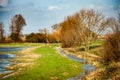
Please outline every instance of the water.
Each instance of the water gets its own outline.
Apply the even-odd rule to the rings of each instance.
[[[0,47],[0,52],[16,52],[21,50],[27,47]]]
[[[10,66],[12,64],[11,60],[16,58],[16,55],[12,54],[0,54],[0,74],[10,71],[4,68],[7,66]]]
[[[85,63],[87,62],[83,59],[78,58],[70,54],[66,54],[64,51],[60,51],[60,54],[64,55],[73,60],[77,62],[84,63]]]
[[[26,47],[0,47],[0,74],[3,74],[11,71],[4,68],[7,66],[13,65],[12,64],[12,62],[11,61],[16,58],[16,55],[14,54],[12,54],[12,52],[16,52],[24,49]],[[3,53],[4,51],[4,55]]]
[[[62,49],[61,51],[58,47],[58,49],[60,53],[61,54],[68,57],[68,58],[80,63],[84,64],[83,65],[82,70],[83,68],[83,72],[74,77],[67,79],[68,80],[78,80],[79,79],[84,80],[84,76],[97,69],[95,68],[97,67],[95,67],[90,64],[85,64],[88,62],[86,60],[78,58],[70,54],[65,53]]]

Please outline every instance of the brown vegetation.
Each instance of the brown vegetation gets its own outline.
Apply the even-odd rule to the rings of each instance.
[[[109,24],[111,27],[112,33],[107,35],[106,40],[104,44],[104,52],[105,50],[104,57],[105,61],[110,62],[108,61],[112,61],[119,62],[120,60],[120,18],[117,20],[113,19],[115,18],[110,18],[109,20]]]
[[[59,30],[56,30],[52,32],[54,33],[49,33],[47,29],[42,30],[41,28],[39,33],[33,33],[26,35],[26,42],[39,43],[56,43],[60,42],[60,40],[59,33],[60,35]]]
[[[106,40],[104,44],[104,48],[105,52],[104,57],[105,61],[116,61],[116,62],[120,61],[120,32],[118,33],[112,34],[108,36],[107,36]]]
[[[2,22],[0,22],[0,42],[4,42],[4,29],[3,28],[4,26]]]
[[[61,24],[61,35],[62,47],[70,47],[78,45],[79,46],[84,46],[85,50],[88,50],[89,49],[89,45],[96,40],[99,35],[103,33],[107,24],[107,20],[105,19],[104,19],[103,15],[99,13],[94,11],[95,10],[80,10],[82,11],[78,12],[75,14],[71,16],[68,16]]]

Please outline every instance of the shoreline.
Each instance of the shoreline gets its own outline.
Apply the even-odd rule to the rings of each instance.
[[[120,65],[120,62],[117,63],[113,62],[109,65],[105,67],[106,66],[103,66],[102,62],[102,58],[99,56],[85,52],[76,52],[71,48],[62,48],[62,51],[63,49],[66,53],[76,56],[78,58],[82,58],[86,60],[87,61],[89,62],[86,62],[96,67],[96,70],[92,72],[90,72],[90,73],[86,75],[84,80],[102,80],[100,79],[105,80],[120,80],[120,75],[119,77],[120,73],[120,67],[119,69]],[[80,78],[79,80],[81,80]]]
[[[4,73],[0,75],[1,80],[3,78],[4,78],[15,75],[17,75],[25,70],[27,67],[28,66],[32,67],[34,64],[34,60],[38,58],[39,56],[40,58],[40,55],[32,53],[32,51],[42,46],[35,46],[37,47],[33,47],[27,48],[17,52],[18,54],[17,53],[16,57],[17,58],[12,61],[12,65],[4,67],[6,68],[4,69],[11,70],[7,73]]]
[[[99,69],[101,66],[99,62],[98,61],[100,60],[97,60],[101,58],[100,57],[92,54],[88,55],[90,54],[83,52],[85,53],[81,52],[77,53],[73,53],[70,49],[70,52],[68,48],[59,48],[62,50],[67,54],[70,54],[78,58],[86,60],[88,64],[90,64],[96,67],[96,70],[90,72],[91,73],[85,74],[84,79],[87,80],[93,80],[89,78],[91,77],[92,79],[93,78],[95,74],[96,71],[100,70],[102,69]],[[92,73],[92,77],[91,76]],[[79,80],[81,80],[80,78]],[[89,75],[90,75],[90,76],[89,77]]]

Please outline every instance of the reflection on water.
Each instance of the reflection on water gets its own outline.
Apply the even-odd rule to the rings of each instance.
[[[22,49],[26,47],[0,47],[0,52],[14,52],[22,50]]]
[[[60,54],[61,54],[68,57],[68,58],[73,60],[77,62],[79,62],[83,64],[83,69],[82,67],[83,71],[83,72],[74,77],[67,79],[68,80],[76,80],[81,79],[79,80],[84,80],[84,76],[97,69],[95,68],[97,67],[90,65],[92,64],[85,64],[88,62],[86,60],[78,58],[70,54],[65,53],[64,51],[58,48],[59,52],[60,50]]]
[[[60,51],[60,54],[62,54],[73,60],[77,62],[83,63],[87,62],[83,59],[81,59],[74,56],[70,54],[66,54],[64,51]]]
[[[10,66],[12,64],[11,60],[16,58],[16,55],[12,54],[0,54],[0,73],[4,73],[8,71],[9,70],[4,69],[5,66]]]
[[[2,74],[10,71],[4,68],[7,66],[9,66],[13,63],[11,61],[16,58],[16,55],[14,54],[12,54],[12,52],[16,52],[21,50],[25,48],[26,47],[0,47],[0,74]],[[4,55],[3,53],[4,51]]]

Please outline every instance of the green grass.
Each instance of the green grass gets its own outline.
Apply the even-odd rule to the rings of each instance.
[[[96,55],[100,55],[99,56],[103,53],[103,49],[102,44],[105,42],[102,40],[98,40],[96,41],[90,45],[90,49],[91,50],[85,51]]]
[[[104,40],[98,40],[94,42],[89,46],[89,50],[85,51],[84,47],[83,46],[81,47],[82,46],[78,46],[74,49],[78,52],[81,51],[82,52],[86,52],[97,55],[101,55],[103,53],[103,49],[102,45],[104,42]]]
[[[89,47],[89,50],[86,52],[90,52],[90,51],[99,47],[103,44],[104,41],[102,40],[96,40],[96,41],[92,43]],[[78,52],[79,51],[85,51],[84,46],[78,46],[76,48],[75,46],[75,50]]]
[[[57,52],[55,49],[55,47],[59,45],[60,44],[54,44],[52,45],[46,46],[42,46],[42,47],[35,50],[34,53],[42,55],[41,56],[41,57],[35,60],[35,65],[31,68],[30,69],[28,65],[28,67],[25,71],[20,74],[16,76],[5,78],[7,79],[1,79],[4,80],[67,80],[65,79],[73,77],[79,74],[82,70],[80,69],[82,66],[81,64],[67,58],[66,57],[59,54]]]
[[[94,42],[90,45],[93,47],[100,46],[104,43],[104,40],[98,40]]]

